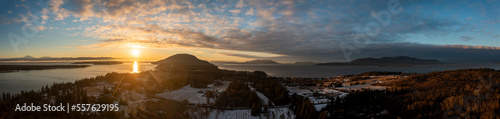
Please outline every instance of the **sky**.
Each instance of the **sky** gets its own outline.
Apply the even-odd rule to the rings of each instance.
[[[500,4],[499,0],[379,0],[3,0],[0,5],[0,58],[22,57],[26,55],[37,57],[106,57],[148,59],[153,60],[162,59],[177,53],[188,53],[208,61],[245,61],[257,59],[270,59],[280,62],[311,61],[318,62],[347,61],[364,57],[408,56],[426,59],[436,59],[446,62],[500,62]]]

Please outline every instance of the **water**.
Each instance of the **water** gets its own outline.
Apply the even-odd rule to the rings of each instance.
[[[435,71],[439,71],[459,69],[472,68],[492,68],[498,70],[500,69],[500,64],[488,63],[481,64],[453,64],[431,65],[421,65],[409,67],[389,67],[367,66],[324,66],[304,65],[282,64],[261,64],[257,65],[245,64],[215,64],[222,69],[226,69],[248,71],[253,71],[257,70],[266,72],[268,75],[275,76],[303,77],[328,77],[346,75],[353,74],[357,74],[370,71],[391,71],[407,73],[427,73]]]
[[[35,70],[20,71],[16,72],[6,73],[0,73],[0,92],[18,93],[22,90],[37,90],[46,85],[50,85],[55,82],[59,83],[64,82],[73,82],[80,79],[98,76],[99,75],[104,75],[111,72],[128,73],[144,71],[152,69],[157,65],[153,65],[148,62],[142,62],[137,63],[127,62],[126,63],[114,65],[93,65],[89,67],[84,68],[62,69]],[[68,65],[72,62],[10,62],[8,63],[0,63],[2,65]]]

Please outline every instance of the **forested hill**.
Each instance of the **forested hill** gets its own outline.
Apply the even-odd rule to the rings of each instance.
[[[467,118],[500,118],[500,72],[493,69],[463,69],[459,70],[434,72],[426,74],[416,74],[408,78],[393,82],[385,85],[393,87],[386,91],[364,91],[352,93],[345,98],[334,101],[324,110],[330,112],[335,118],[365,118],[369,117],[390,118],[396,118],[400,117],[405,118],[450,118],[454,117]]]
[[[154,79],[159,81],[161,86],[167,89],[174,90],[181,88],[189,84],[191,87],[200,88],[205,88],[209,84],[214,83],[214,80],[222,78],[221,74],[221,70],[215,65],[204,60],[201,60],[194,56],[189,54],[176,54],[164,59],[151,64],[157,64],[155,72],[151,75]]]
[[[204,60],[201,60],[194,56],[189,54],[177,54],[169,57],[160,61],[152,62],[152,64],[157,64],[156,70],[157,69],[161,70],[165,69],[169,69],[176,68],[176,69],[181,68],[187,70],[209,71],[217,71],[219,70],[217,66]]]

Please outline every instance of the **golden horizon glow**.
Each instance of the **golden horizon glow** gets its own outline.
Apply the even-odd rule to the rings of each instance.
[[[139,73],[138,69],[138,65],[137,61],[134,61],[133,68],[132,74],[133,73]]]

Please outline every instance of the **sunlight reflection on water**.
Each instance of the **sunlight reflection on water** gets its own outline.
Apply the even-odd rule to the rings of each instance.
[[[73,82],[76,80],[95,77],[101,75],[105,75],[112,72],[123,73],[139,72],[154,69],[155,65],[148,62],[142,62],[138,60],[137,62],[124,62],[123,64],[109,65],[93,65],[89,67],[84,68],[62,69],[36,70],[20,71],[16,72],[4,73],[0,73],[0,92],[18,93],[22,90],[39,90],[42,86],[51,85],[55,82],[57,83],[66,82]],[[33,62],[11,63],[0,63],[0,64],[5,65],[71,65],[72,62]]]
[[[132,74],[133,73],[139,73],[137,61],[134,61],[133,68]]]

